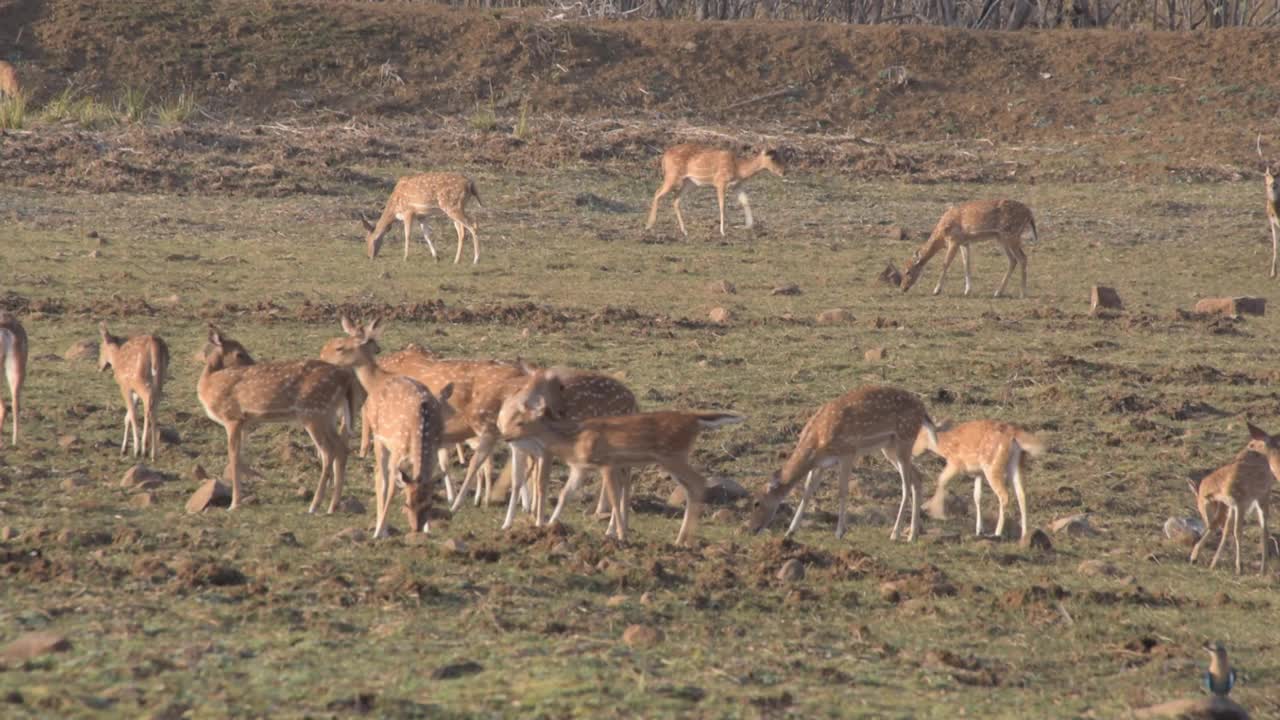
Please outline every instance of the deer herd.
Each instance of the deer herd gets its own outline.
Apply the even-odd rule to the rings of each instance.
[[[211,326],[196,391],[206,415],[226,430],[231,511],[242,506],[246,431],[263,423],[301,424],[314,444],[321,469],[308,512],[316,513],[328,494],[327,513],[338,509],[347,470],[347,436],[360,418],[360,457],[374,452],[375,538],[387,536],[393,495],[403,491],[403,513],[411,532],[429,532],[438,471],[450,512],[461,512],[473,483],[477,505],[492,500],[495,452],[503,442],[511,449],[503,477],[511,481],[502,529],[511,529],[520,506],[530,513],[535,527],[559,521],[570,499],[592,471],[601,478],[596,513],[609,516],[605,535],[624,542],[628,536],[633,470],[656,465],[684,489],[685,509],[676,544],[693,543],[709,486],[692,461],[693,450],[703,432],[746,421],[742,415],[723,411],[641,410],[634,392],[615,377],[583,370],[495,360],[443,358],[415,344],[381,356],[382,323],[376,318],[362,324],[343,316],[342,334],[325,344],[316,359],[257,363],[242,344]],[[1018,504],[1021,537],[1029,532],[1025,485],[1030,459],[1046,452],[1046,442],[1026,430],[1003,422],[976,420],[955,425],[932,418],[918,395],[898,387],[861,386],[819,407],[803,427],[788,458],[755,497],[745,530],[764,531],[792,490],[802,487],[786,534],[795,534],[823,474],[834,471],[837,487],[836,537],[846,533],[849,483],[858,459],[880,452],[901,479],[901,498],[890,538],[906,540],[919,537],[921,508],[944,517],[947,484],[958,475],[974,476],[975,533],[983,535],[982,488],[984,479],[999,502],[995,536],[1003,536],[1010,488]],[[1229,537],[1234,541],[1236,573],[1241,572],[1240,518],[1254,513],[1262,530],[1261,572],[1266,572],[1268,497],[1280,471],[1280,440],[1249,424],[1250,439],[1233,460],[1192,486],[1205,530],[1191,554],[1193,564],[1214,530],[1222,533],[1210,566],[1214,566]],[[994,294],[1000,297],[1015,269],[1021,266],[1021,295],[1026,295],[1027,260],[1022,234],[1038,235],[1030,208],[1013,200],[973,201],[948,208],[901,274],[900,289],[909,290],[934,254],[946,251],[934,294],[938,294],[957,252],[964,266],[966,296],[972,289],[968,245],[989,237],[1003,248],[1010,265]],[[157,412],[169,373],[169,349],[158,335],[113,336],[100,324],[99,370],[111,368],[126,408],[121,453],[157,457],[160,437]],[[686,144],[668,148],[661,161],[663,180],[650,205],[646,229],[655,225],[660,199],[675,190],[672,206],[681,232],[688,236],[679,202],[690,185],[712,185],[717,193],[720,233],[725,234],[724,196],[735,187],[748,229],[755,222],[742,184],[764,170],[783,177],[784,163],[772,148],[748,157],[706,146]],[[403,224],[406,259],[416,219],[433,258],[438,257],[425,222],[426,213],[439,208],[454,224],[458,240],[454,263],[460,261],[467,232],[471,234],[474,264],[479,261],[479,241],[465,205],[480,196],[473,181],[456,173],[427,173],[399,179],[376,225],[366,220],[368,258],[376,258],[382,238],[396,220]],[[15,315],[0,310],[0,362],[11,394],[12,444],[19,443],[19,417],[29,349],[25,331]],[[913,457],[930,450],[947,462],[927,502]],[[1268,166],[1265,177],[1275,273],[1280,191]],[[568,477],[548,517],[546,503],[551,464],[558,461],[568,466]],[[449,472],[454,450],[462,461],[464,444],[473,451],[456,490]],[[0,401],[0,432],[7,415]],[[142,405],[141,434],[136,415]]]

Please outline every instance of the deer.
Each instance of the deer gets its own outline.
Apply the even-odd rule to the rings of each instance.
[[[1262,155],[1261,144],[1261,134],[1257,140],[1257,151],[1264,164],[1264,179],[1266,191],[1266,209],[1268,224],[1272,237],[1272,258],[1269,278],[1277,278],[1277,256],[1280,251],[1280,238],[1278,238],[1278,228],[1280,228],[1280,187],[1277,187],[1275,172]]]
[[[479,262],[479,247],[475,224],[466,214],[467,199],[474,198],[478,204],[482,204],[474,182],[461,173],[425,173],[399,178],[376,225],[362,217],[362,222],[369,232],[366,241],[368,259],[375,259],[381,246],[381,240],[394,221],[399,220],[403,225],[405,238],[404,259],[408,259],[413,221],[417,218],[421,226],[424,239],[434,260],[440,260],[431,239],[425,217],[431,210],[439,208],[453,223],[458,237],[458,243],[454,264],[460,262],[466,233],[470,231],[473,247],[473,265]]]
[[[240,472],[242,467],[243,439],[247,431],[260,424],[297,422],[302,425],[316,445],[321,465],[320,478],[308,512],[315,514],[325,494],[328,474],[332,471],[333,492],[327,513],[336,512],[344,484],[347,447],[336,427],[339,413],[351,427],[351,385],[355,380],[352,372],[319,360],[256,363],[243,346],[212,326],[209,331],[204,367],[197,383],[197,396],[208,417],[225,428],[228,445],[228,472],[231,476],[232,494],[230,510],[241,506]]]
[[[946,274],[957,253],[961,255],[965,276],[965,296],[969,295],[972,287],[968,246],[973,242],[991,238],[1001,246],[1009,260],[1009,267],[994,294],[997,298],[1002,295],[1015,268],[1021,265],[1021,297],[1026,298],[1027,258],[1022,246],[1021,236],[1029,227],[1033,240],[1038,241],[1038,235],[1030,208],[1019,202],[1007,199],[974,201],[949,207],[942,216],[926,242],[914,254],[902,273],[900,288],[905,293],[915,284],[928,261],[941,250],[946,250],[941,274],[932,294],[937,295],[941,293]]]
[[[600,470],[614,518],[605,534],[625,543],[629,520],[629,482],[621,473],[622,469],[656,464],[671,474],[686,491],[685,513],[676,538],[676,545],[691,545],[701,513],[707,482],[689,462],[691,452],[700,434],[705,430],[745,422],[745,416],[717,411],[691,412],[669,411],[641,413],[574,420],[557,415],[543,396],[528,407],[499,416],[499,430],[507,443],[536,442],[549,454],[565,462],[570,468],[570,484],[576,483],[575,477],[593,469]]]
[[[404,511],[413,532],[430,532],[427,516],[432,495],[431,484],[436,451],[441,448],[446,418],[454,411],[447,403],[454,387],[447,383],[437,396],[417,380],[387,371],[376,361],[377,341],[384,329],[378,318],[360,327],[345,316],[340,321],[347,336],[330,345],[335,366],[352,368],[367,397],[363,410],[364,424],[370,429],[376,458],[375,497],[377,508],[374,538],[386,537],[387,516],[396,486],[405,487]],[[398,478],[394,486],[389,479],[392,473]]]
[[[1280,440],[1251,423],[1247,423],[1250,440],[1229,464],[1223,466],[1204,478],[1195,487],[1198,511],[1205,525],[1205,531],[1193,548],[1188,562],[1194,564],[1202,548],[1216,527],[1221,526],[1221,538],[1210,564],[1210,569],[1215,568],[1230,533],[1234,543],[1236,575],[1242,574],[1239,522],[1242,510],[1246,516],[1252,511],[1256,511],[1261,533],[1261,558],[1260,575],[1266,575],[1269,536],[1267,529],[1267,516],[1270,492],[1280,471]]]
[[[896,540],[900,537],[900,525],[910,496],[911,511],[907,542],[917,537],[921,489],[920,477],[911,460],[915,439],[921,430],[933,434],[937,429],[919,398],[910,392],[892,387],[870,385],[858,388],[821,406],[802,429],[794,449],[780,471],[773,476],[765,489],[757,496],[747,526],[748,532],[759,533],[772,521],[783,499],[803,480],[803,493],[786,534],[790,536],[798,530],[805,507],[817,485],[820,471],[834,468],[838,479],[839,509],[835,533],[837,538],[843,538],[847,527],[846,507],[850,475],[855,460],[879,450],[898,472],[902,482],[902,501],[889,539]]]
[[[110,335],[106,321],[99,323],[100,343],[98,362],[99,372],[104,372],[110,367],[125,404],[126,409],[124,431],[121,447],[121,455],[127,454],[128,442],[132,434],[134,456],[147,456],[149,448],[151,461],[155,460],[159,439],[159,430],[156,413],[168,374],[170,356],[167,344],[159,336],[147,334],[124,338]],[[142,439],[140,444],[135,405],[140,399],[143,409]]]
[[[1006,509],[1011,483],[1017,500],[1021,524],[1021,537],[1025,538],[1028,532],[1026,501],[1023,480],[1029,468],[1028,458],[1038,457],[1046,451],[1046,444],[1036,435],[1010,424],[991,420],[977,420],[954,425],[945,420],[937,424],[932,434],[923,427],[915,439],[913,454],[917,456],[929,450],[946,459],[946,466],[938,477],[934,497],[923,506],[933,518],[945,519],[946,486],[956,476],[964,474],[974,475],[974,505],[976,520],[975,535],[983,535],[983,518],[981,510],[982,480],[983,475],[998,499],[998,515],[995,537],[1003,537]]]
[[[689,185],[713,185],[717,194],[721,237],[725,236],[725,196],[728,189],[739,186],[760,172],[766,170],[779,177],[784,177],[785,167],[774,149],[766,149],[751,157],[740,157],[731,151],[698,144],[680,144],[667,149],[662,156],[663,182],[654,195],[645,229],[651,230],[655,224],[660,199],[673,190],[677,191],[672,207],[682,233],[687,239],[688,235],[680,209],[681,200]],[[755,225],[747,194],[739,188],[737,199],[745,214],[745,225],[748,230]]]
[[[5,96],[9,98],[19,98],[23,91],[16,68],[9,62],[0,60],[0,96]]]
[[[516,392],[505,399],[499,411],[498,427],[511,424],[511,420],[517,413],[530,413],[540,407],[545,407],[551,416],[575,421],[595,417],[635,414],[640,410],[634,394],[625,384],[609,376],[566,368],[554,367],[532,371],[526,381]],[[535,478],[532,484],[532,509],[535,527],[542,525],[548,463],[547,451],[535,440],[517,440],[511,444],[534,462]],[[509,529],[513,524],[517,497],[525,482],[524,465],[513,465],[513,479],[507,513],[502,529]],[[552,525],[557,521],[577,486],[572,481],[582,479],[582,474],[572,475],[563,488],[549,521]],[[603,482],[596,509],[597,514],[602,512],[608,499]],[[616,513],[610,512],[611,523],[617,523]],[[627,469],[619,469],[616,474],[626,475]]]
[[[28,339],[24,328],[16,316],[9,312],[0,310],[0,363],[3,367],[9,390],[12,409],[12,445],[17,446],[19,435],[19,421],[22,389],[26,378],[28,354]],[[2,431],[6,414],[6,407],[4,401],[0,399],[0,444],[3,437]]]

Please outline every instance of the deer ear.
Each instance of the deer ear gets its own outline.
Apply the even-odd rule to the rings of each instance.
[[[221,348],[223,344],[223,338],[220,332],[215,328],[211,327],[209,331],[208,340],[213,346]]]
[[[344,314],[341,318],[341,325],[344,331],[350,336],[357,336],[360,331],[359,327],[346,316]]]
[[[106,339],[109,335],[107,323],[105,321],[100,321],[99,326],[100,335],[101,335],[103,339]]]
[[[440,402],[445,402],[453,395],[454,386],[452,382],[450,382],[438,393],[437,398]]]
[[[1251,439],[1258,441],[1265,442],[1269,441],[1270,437],[1266,432],[1249,422],[1247,424]]]
[[[380,337],[383,329],[381,318],[374,318],[365,325],[364,329],[364,333],[368,338],[376,340]]]

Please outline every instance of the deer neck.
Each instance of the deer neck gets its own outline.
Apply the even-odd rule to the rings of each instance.
[[[761,154],[750,158],[737,158],[735,161],[735,173],[739,182],[750,179],[751,177],[765,169],[764,158]]]
[[[574,448],[580,427],[578,423],[572,420],[545,418],[536,425],[538,429],[531,437],[553,454],[566,459],[575,457]]]
[[[816,453],[812,447],[802,447],[793,452],[784,465],[779,477],[779,484],[772,492],[776,492],[781,497],[785,497],[798,484],[803,481],[809,472],[813,469],[816,458]]]
[[[375,361],[356,365],[352,368],[357,380],[368,395],[372,395],[378,386],[394,375],[379,366]]]
[[[937,234],[933,234],[930,239],[917,250],[917,256],[909,266],[909,268],[922,266],[927,263],[930,259],[940,251],[946,242],[945,236]]]

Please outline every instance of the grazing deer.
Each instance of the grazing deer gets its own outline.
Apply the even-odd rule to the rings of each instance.
[[[471,233],[474,254],[473,264],[478,263],[479,251],[475,225],[466,214],[465,207],[469,198],[475,198],[477,204],[481,202],[474,183],[464,175],[453,173],[426,173],[399,178],[375,227],[362,217],[363,223],[369,232],[366,241],[368,258],[373,259],[378,254],[383,236],[394,221],[399,220],[403,223],[405,238],[404,257],[407,261],[413,221],[416,217],[421,224],[424,239],[435,261],[439,259],[430,237],[425,217],[431,210],[438,208],[453,221],[459,239],[454,264],[459,263],[467,230]]]
[[[16,316],[7,311],[0,311],[0,363],[3,367],[9,389],[12,408],[12,445],[17,446],[19,434],[19,422],[22,388],[25,381],[28,355],[28,342],[26,332]],[[0,399],[0,440],[2,440],[2,433],[6,411],[5,403]]]
[[[942,249],[946,250],[941,274],[932,294],[937,295],[941,292],[947,272],[958,251],[961,255],[965,276],[965,296],[971,291],[971,278],[968,246],[973,242],[991,238],[999,244],[1009,259],[1009,267],[994,294],[995,298],[1001,296],[1015,268],[1021,265],[1021,297],[1026,297],[1027,258],[1022,246],[1021,235],[1029,228],[1034,240],[1038,241],[1038,234],[1030,209],[1022,203],[1011,200],[986,200],[969,202],[947,208],[926,242],[917,250],[902,273],[901,288],[904,293],[915,284],[928,261]]]
[[[562,368],[534,371],[519,390],[505,399],[498,415],[498,426],[510,425],[516,414],[533,412],[537,408],[545,408],[551,417],[576,421],[594,417],[635,414],[640,410],[634,393],[621,382],[605,375]],[[535,527],[542,525],[548,466],[546,450],[535,440],[517,440],[510,444],[534,460],[535,476],[532,486],[532,509]],[[517,497],[525,482],[523,465],[513,465],[513,482],[503,529],[509,529],[513,523]],[[567,482],[562,490],[549,522],[556,522],[576,488],[575,483]],[[597,513],[602,511],[607,501],[607,493],[603,483],[597,504]],[[627,469],[618,469],[619,475],[626,475]],[[582,480],[580,473],[569,478]],[[616,515],[611,512],[611,521],[616,523]]]
[[[376,341],[383,331],[377,319],[360,328],[344,316],[341,324],[348,336],[329,345],[336,366],[352,368],[367,397],[362,416],[373,438],[377,469],[374,483],[377,508],[374,538],[384,537],[390,503],[397,485],[405,486],[405,513],[413,532],[429,532],[427,515],[432,495],[431,479],[435,452],[442,446],[445,419],[452,411],[447,402],[452,392],[452,385],[446,385],[437,397],[423,384],[409,377],[388,372],[375,359],[377,348]],[[389,479],[392,472],[398,477],[394,486]]]
[[[755,157],[739,157],[731,151],[695,144],[680,144],[665,150],[661,162],[664,178],[653,199],[645,229],[652,229],[655,223],[660,199],[673,190],[677,190],[672,206],[682,234],[688,236],[680,209],[682,197],[690,184],[700,186],[709,184],[715,187],[719,206],[720,234],[725,236],[725,194],[728,189],[739,185],[765,169],[780,177],[784,175],[785,168],[774,150],[768,148]],[[739,190],[737,198],[745,214],[746,228],[753,228],[753,217],[747,196],[744,191]]]
[[[22,95],[22,87],[15,67],[10,63],[6,61],[0,61],[0,96],[6,96],[10,98],[16,98]]]
[[[1269,229],[1271,229],[1273,250],[1270,273],[1271,278],[1277,277],[1277,255],[1280,250],[1280,242],[1277,232],[1280,227],[1280,187],[1277,187],[1275,174],[1271,166],[1267,164],[1261,150],[1261,135],[1258,135],[1257,150],[1260,158],[1264,163],[1264,176],[1267,198],[1266,207]]]
[[[109,332],[105,320],[99,326],[101,342],[98,359],[98,370],[103,373],[110,366],[126,406],[124,433],[121,446],[121,455],[126,454],[131,433],[135,457],[140,454],[145,457],[150,448],[150,457],[154,462],[159,442],[159,432],[156,411],[162,397],[163,385],[167,378],[170,357],[167,345],[160,337],[153,335],[139,335],[127,339],[113,336]],[[142,439],[140,444],[136,414],[136,402],[142,401],[143,411]]]
[[[837,539],[845,534],[848,485],[853,464],[860,457],[880,450],[898,472],[902,481],[902,499],[890,538],[897,540],[904,511],[910,495],[911,513],[907,541],[913,541],[917,534],[921,489],[920,475],[911,462],[914,441],[921,428],[931,434],[936,430],[922,402],[912,393],[892,387],[864,386],[823,405],[804,426],[794,449],[781,471],[772,478],[765,492],[758,496],[748,526],[749,532],[759,532],[770,523],[782,501],[803,478],[803,494],[786,534],[791,535],[798,529],[806,505],[817,485],[817,472],[835,467],[838,481],[839,510],[836,532]]]
[[[328,473],[332,470],[334,487],[328,513],[336,511],[344,484],[347,447],[337,428],[338,414],[342,414],[349,428],[351,421],[351,383],[355,382],[352,372],[318,360],[265,363],[257,364],[241,344],[210,328],[205,365],[197,384],[198,397],[208,416],[226,429],[228,441],[228,466],[232,484],[231,510],[239,507],[241,499],[239,478],[242,465],[242,443],[245,432],[255,426],[266,423],[299,422],[316,445],[321,463],[321,474],[309,511],[315,513],[324,495]]]
[[[1230,534],[1234,542],[1236,575],[1242,572],[1239,525],[1241,512],[1248,516],[1249,511],[1256,510],[1261,532],[1261,563],[1260,574],[1265,575],[1266,571],[1269,538],[1266,517],[1271,489],[1280,473],[1280,440],[1248,422],[1250,441],[1232,462],[1220,468],[1201,480],[1197,489],[1197,506],[1205,527],[1205,532],[1193,548],[1189,561],[1194,564],[1201,549],[1216,526],[1221,526],[1222,536],[1209,567],[1214,568]]]
[[[995,533],[997,537],[1003,536],[1006,507],[1008,503],[1010,479],[1017,500],[1021,523],[1021,537],[1026,537],[1028,530],[1026,503],[1023,480],[1028,469],[1028,459],[1041,455],[1047,449],[1042,440],[1033,434],[1009,424],[990,420],[976,420],[952,426],[946,421],[939,423],[932,434],[923,427],[915,440],[913,455],[920,455],[928,449],[944,458],[947,464],[938,478],[934,496],[926,505],[930,515],[939,519],[945,518],[946,485],[955,477],[964,474],[974,475],[974,503],[976,519],[976,535],[983,534],[983,519],[981,510],[982,474],[998,498],[998,517]]]
[[[500,422],[501,435],[510,443],[531,440],[570,466],[570,483],[578,482],[582,474],[592,469],[601,470],[614,519],[606,532],[625,542],[629,517],[627,502],[629,495],[629,481],[619,473],[621,469],[656,464],[671,474],[686,491],[686,510],[675,543],[691,543],[701,512],[707,482],[688,462],[698,435],[704,430],[744,422],[744,416],[721,412],[655,412],[574,420],[554,417],[544,397],[532,407],[502,415]]]

